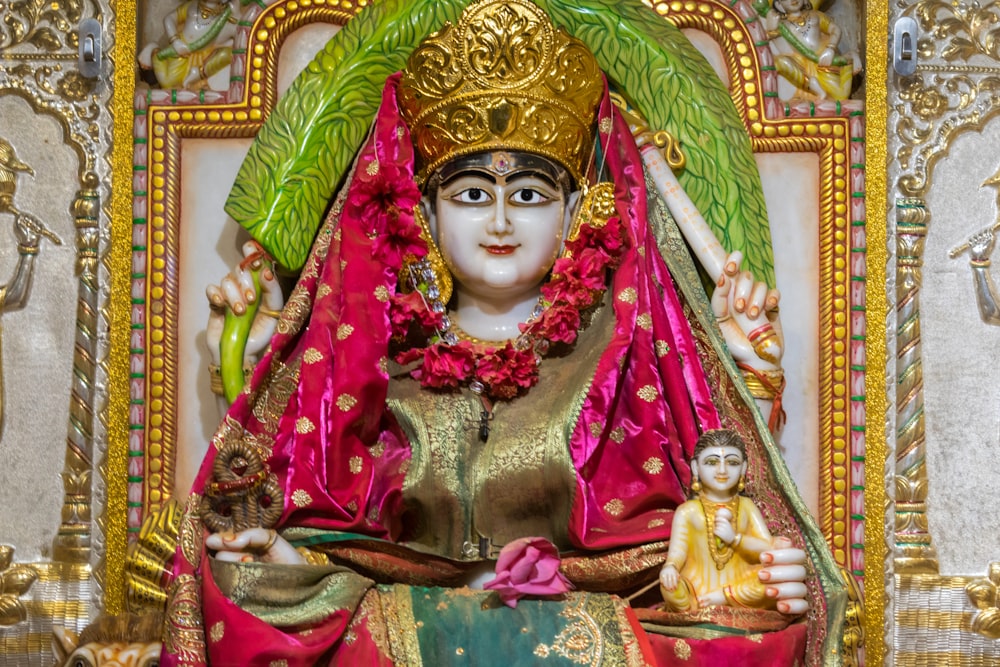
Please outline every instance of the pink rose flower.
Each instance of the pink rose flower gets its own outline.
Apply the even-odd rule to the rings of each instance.
[[[484,585],[484,589],[496,591],[505,605],[514,608],[520,598],[527,596],[549,596],[560,595],[572,589],[572,585],[559,570],[561,562],[556,547],[546,539],[539,537],[528,537],[516,540],[506,545],[501,551],[496,566],[496,577]]]
[[[412,324],[417,323],[426,331],[432,331],[441,326],[443,316],[428,309],[421,295],[415,291],[404,294],[396,294],[390,299],[389,316],[394,334],[407,334]]]
[[[423,258],[427,253],[427,247],[420,235],[421,231],[419,225],[415,222],[412,213],[391,209],[388,221],[385,228],[385,233],[377,236],[373,241],[372,250],[373,256],[382,260],[389,266],[395,268],[402,266],[404,258]]]

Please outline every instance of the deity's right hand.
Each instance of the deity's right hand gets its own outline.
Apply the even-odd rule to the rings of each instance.
[[[995,232],[991,229],[985,229],[971,236],[968,241],[970,256],[971,261],[983,262],[989,260],[995,245]]]
[[[226,310],[241,315],[247,311],[249,305],[260,300],[260,307],[251,325],[244,353],[246,360],[256,360],[275,332],[279,314],[284,304],[283,296],[273,271],[268,264],[261,268],[259,263],[266,260],[265,252],[256,241],[248,241],[242,246],[244,260],[224,277],[219,285],[210,285],[205,289],[211,308],[207,332],[207,342],[213,358],[213,363],[218,364],[220,359],[220,341],[222,337]],[[259,271],[259,294],[254,282],[253,271]]]
[[[299,552],[273,529],[253,528],[236,533],[214,533],[206,536],[205,547],[216,552],[215,556],[217,560],[229,562],[248,562],[257,561],[280,564],[306,564],[305,560]]]

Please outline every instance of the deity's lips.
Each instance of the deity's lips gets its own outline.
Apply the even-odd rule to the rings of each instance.
[[[513,253],[520,245],[488,245],[490,246],[480,245],[489,253],[495,255],[508,255]]]

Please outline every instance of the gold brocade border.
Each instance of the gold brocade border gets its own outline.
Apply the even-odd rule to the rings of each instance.
[[[150,104],[146,112],[148,123],[148,248],[146,268],[146,341],[145,371],[146,383],[145,470],[147,475],[144,486],[143,513],[155,511],[170,497],[174,485],[176,446],[176,414],[178,342],[177,320],[178,276],[172,267],[179,251],[180,195],[179,184],[181,140],[187,137],[212,138],[254,137],[277,98],[277,56],[284,38],[307,23],[321,22],[344,25],[366,1],[356,3],[321,0],[298,0],[270,6],[258,16],[249,32],[247,47],[247,82],[241,100],[232,103],[177,105]]]
[[[130,183],[132,176],[132,102],[135,90],[135,60],[137,33],[137,0],[113,0],[112,5],[114,12],[114,44],[111,56],[114,64],[112,113],[113,117],[111,157],[110,247],[105,263],[110,273],[108,381],[108,407],[106,412],[107,458],[102,470],[107,500],[103,520],[105,539],[105,558],[96,575],[104,587],[104,611],[112,615],[124,612],[128,508],[127,492],[129,419],[129,350],[131,314],[130,309],[132,200]]]
[[[866,644],[866,663],[873,666],[883,665],[886,658],[886,639],[892,635],[887,626],[887,590],[894,586],[886,537],[893,535],[894,519],[889,507],[888,485],[892,482],[892,469],[887,467],[888,443],[892,441],[887,421],[889,405],[888,395],[886,338],[889,334],[886,325],[890,311],[886,285],[888,266],[887,227],[890,222],[886,178],[887,152],[887,108],[889,4],[883,0],[866,0],[865,5],[866,31],[866,105],[867,123],[866,164],[872,167],[866,173],[868,224],[866,228],[868,253],[867,262],[867,307],[872,334],[867,337],[867,367],[873,371],[868,375],[866,410],[866,458],[867,484],[864,509],[867,518],[864,534],[866,555],[865,570],[864,628],[869,640]]]
[[[813,118],[774,118],[773,101],[770,116],[766,112],[767,96],[758,42],[749,29],[750,20],[741,16],[735,8],[704,0],[699,2],[674,0],[654,4],[655,11],[679,28],[705,31],[719,44],[729,73],[731,96],[748,131],[754,152],[814,153],[819,159],[819,268],[819,370],[819,404],[820,508],[818,521],[837,563],[853,571],[851,530],[850,503],[852,486],[864,484],[852,478],[850,414],[851,400],[851,311],[852,193],[850,173],[852,167],[850,119],[842,115]]]

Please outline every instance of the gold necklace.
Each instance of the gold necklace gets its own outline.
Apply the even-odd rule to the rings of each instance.
[[[700,493],[699,497],[705,521],[706,538],[708,542],[709,552],[718,570],[723,570],[736,551],[730,546],[722,543],[721,539],[714,535],[715,516],[719,509],[725,508],[729,510],[732,516],[731,523],[735,528],[738,524],[739,494],[728,501],[719,503],[706,498],[705,493]]]

